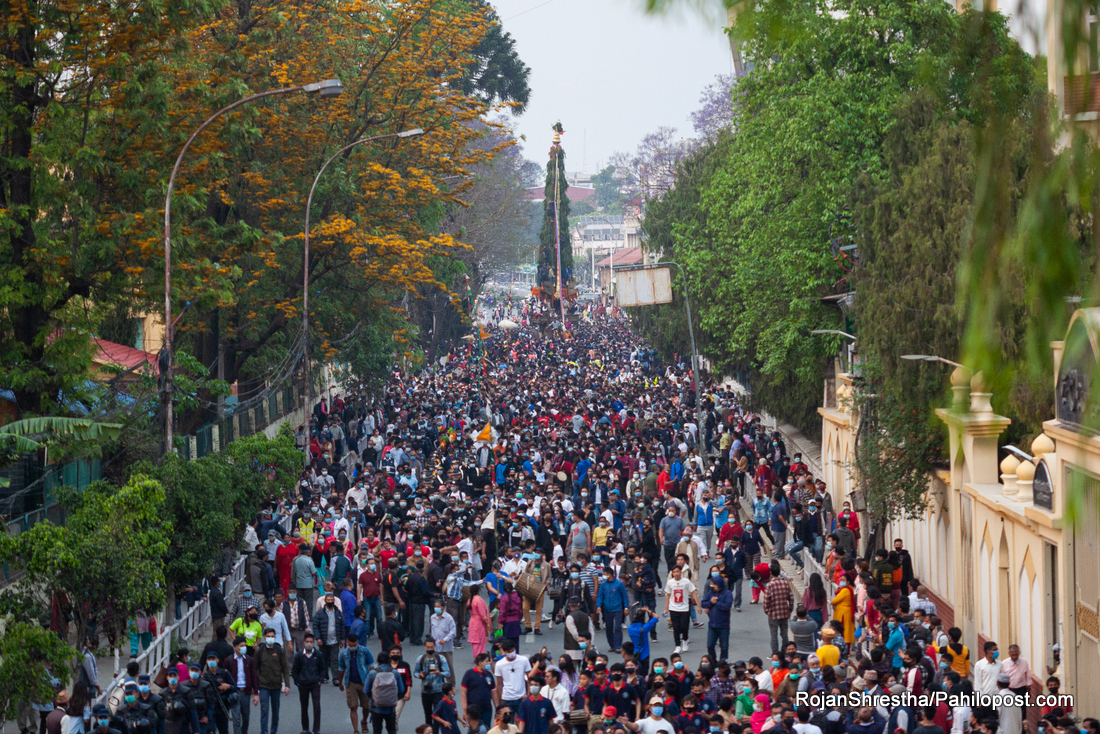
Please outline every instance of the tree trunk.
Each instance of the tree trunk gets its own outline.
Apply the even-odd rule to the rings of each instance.
[[[165,617],[164,624],[165,630],[175,622],[175,606],[176,596],[174,583],[170,582],[166,582],[166,598]]]

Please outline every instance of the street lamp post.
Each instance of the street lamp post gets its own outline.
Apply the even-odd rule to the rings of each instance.
[[[165,420],[165,437],[162,456],[173,451],[172,352],[174,329],[171,307],[171,201],[175,181],[185,154],[198,135],[223,114],[254,100],[270,96],[302,92],[316,95],[322,98],[331,98],[341,95],[343,88],[340,79],[330,79],[304,85],[265,91],[244,97],[224,107],[205,120],[192,134],[185,143],[176,160],[168,182],[164,210],[165,307],[165,330],[164,345],[158,361],[164,377],[164,391],[162,397]]]
[[[420,127],[400,132],[370,136],[351,143],[339,149],[326,160],[317,173],[308,195],[305,215],[304,244],[302,329],[304,337],[304,354],[305,373],[303,401],[305,432],[305,464],[308,465],[310,460],[310,443],[312,436],[312,425],[310,405],[311,400],[310,351],[308,310],[310,241],[310,212],[314,193],[322,175],[329,165],[339,156],[352,148],[369,142],[392,137],[403,138],[415,137],[424,133]]]
[[[832,329],[817,329],[812,331],[809,333],[816,335],[839,335],[850,339],[854,341],[858,339],[853,335],[840,330]]]
[[[938,362],[956,367],[965,367],[962,364],[936,355],[907,354],[909,355],[900,355],[901,359],[909,361],[915,361]]]
[[[838,335],[846,338],[852,340],[847,356],[847,369],[853,372],[854,352],[855,345],[858,340],[856,336],[840,330],[834,329],[816,329],[809,332],[814,335]]]

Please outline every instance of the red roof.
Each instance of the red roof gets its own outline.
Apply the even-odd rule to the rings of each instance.
[[[597,262],[596,266],[600,268],[604,267],[619,266],[638,264],[643,262],[644,258],[644,254],[641,247],[636,246],[622,250],[609,257]]]
[[[102,364],[116,365],[129,369],[139,366],[143,363],[155,366],[157,358],[155,354],[98,338],[93,338],[98,348],[93,360]]]
[[[568,186],[565,193],[566,197],[572,202],[577,201],[583,201],[595,196],[595,188],[589,188]],[[527,189],[526,196],[527,200],[540,201],[545,199],[545,190],[543,186],[531,187]]]

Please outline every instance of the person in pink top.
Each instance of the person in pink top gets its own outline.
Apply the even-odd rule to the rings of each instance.
[[[475,658],[485,651],[489,633],[490,623],[489,611],[485,600],[480,597],[480,586],[472,586],[469,607],[468,638],[472,652]]]

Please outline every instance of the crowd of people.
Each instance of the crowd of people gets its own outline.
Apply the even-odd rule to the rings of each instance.
[[[973,656],[954,627],[945,628],[901,541],[862,559],[859,516],[846,501],[835,509],[824,483],[729,391],[711,384],[697,407],[691,369],[677,357],[665,363],[618,319],[577,325],[569,339],[541,336],[521,327],[453,348],[444,363],[413,376],[396,371],[380,396],[322,399],[298,440],[312,458],[293,496],[269,498],[246,533],[245,587],[231,609],[221,593],[224,573],[209,579],[215,638],[200,651],[182,649],[155,679],[130,671],[118,709],[92,711],[86,726],[103,734],[247,734],[257,707],[260,734],[278,734],[281,697],[297,690],[303,734],[329,729],[395,733],[400,719],[419,734],[628,734],[759,734],[767,729],[810,734],[935,734],[1100,733],[1096,719],[1075,720],[1068,702],[1041,707],[972,696],[1030,690],[1032,674],[1014,646],[1003,660],[994,642]],[[747,659],[729,660],[730,628],[754,604],[767,619],[770,640]],[[821,568],[798,595],[779,561]],[[344,712],[321,711],[323,686],[336,686],[346,695]],[[562,626],[563,649],[552,651],[538,637]],[[651,645],[662,634],[672,635],[673,653],[656,656]],[[683,660],[693,643],[706,651],[696,667]],[[904,696],[938,692],[956,696],[936,703]],[[1045,684],[1056,695],[1060,677],[1053,671]]]

